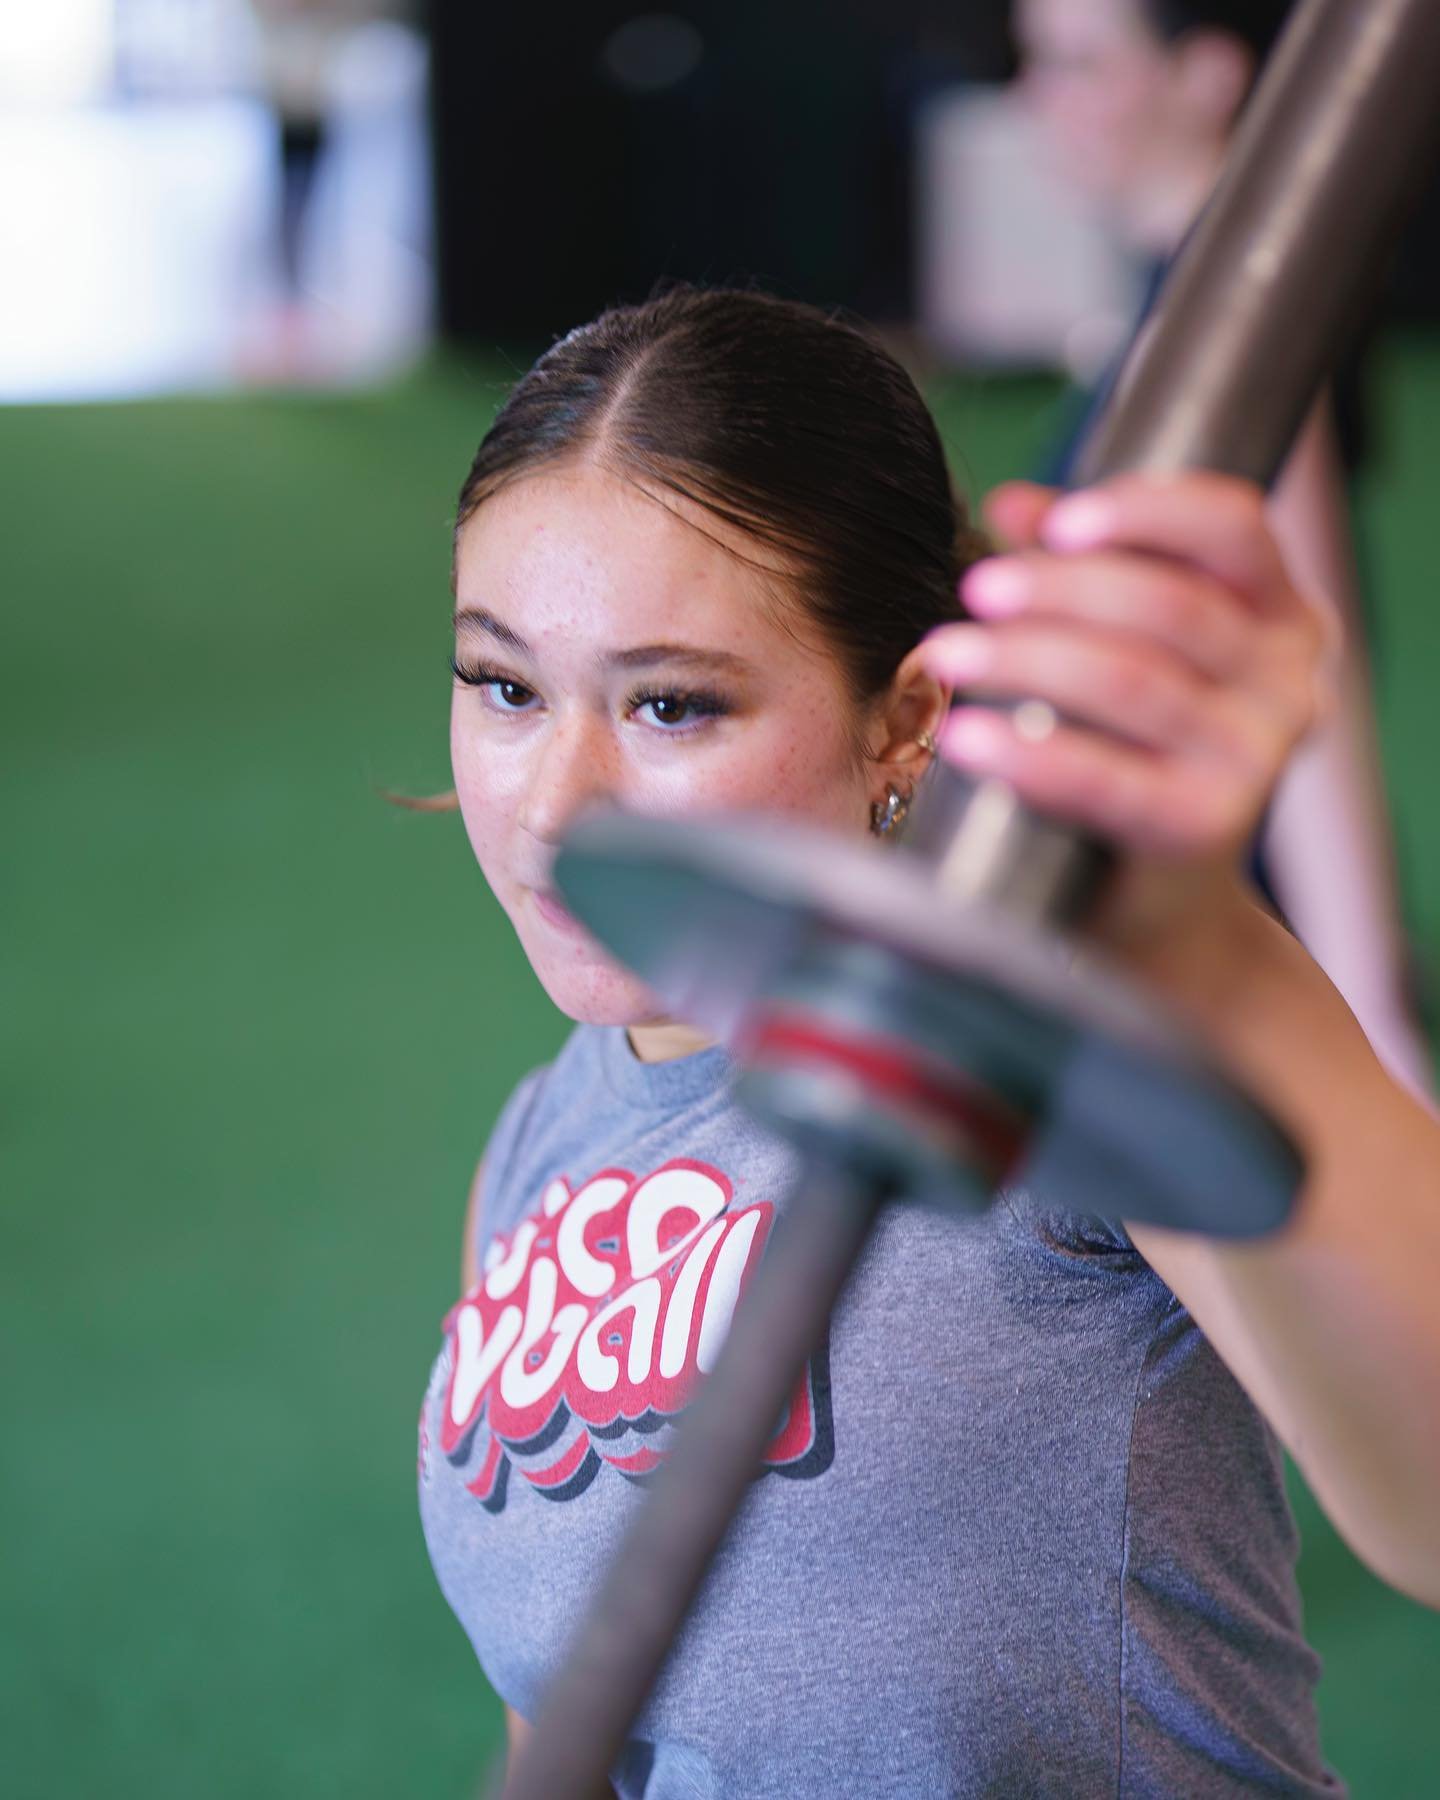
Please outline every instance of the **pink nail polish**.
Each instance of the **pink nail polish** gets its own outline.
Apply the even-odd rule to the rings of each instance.
[[[1002,721],[992,712],[979,708],[957,710],[950,715],[942,728],[940,736],[941,745],[946,754],[963,763],[991,763],[999,756],[1005,744],[1006,729]]]
[[[933,647],[932,666],[936,674],[950,680],[963,683],[984,673],[993,662],[993,648],[983,627],[957,625],[948,627],[946,633]]]
[[[1042,538],[1049,547],[1060,550],[1077,551],[1093,547],[1107,540],[1114,527],[1114,508],[1104,496],[1092,493],[1081,493],[1058,501],[1047,515],[1041,528]]]
[[[972,612],[987,617],[1006,616],[1022,610],[1029,597],[1030,578],[1023,565],[1010,558],[990,558],[977,564],[968,572],[961,584],[961,598]]]

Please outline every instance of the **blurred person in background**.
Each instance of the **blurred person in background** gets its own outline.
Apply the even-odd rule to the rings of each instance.
[[[1254,870],[1260,884],[1345,996],[1386,1064],[1418,1094],[1432,1091],[1431,1056],[1416,1018],[1373,706],[1365,627],[1350,529],[1347,484],[1364,451],[1364,419],[1358,357],[1353,357],[1309,421],[1273,493],[1270,508],[1275,533],[1295,578],[1333,620],[1337,706],[1330,721],[1292,763],[1263,824]],[[1014,21],[1025,92],[1054,149],[1057,168],[1102,211],[1143,271],[1142,324],[1158,294],[1170,261],[1219,176],[1233,127],[1289,11],[1288,0],[1017,0]],[[1087,426],[1106,398],[1123,359],[1117,358],[1095,387],[1070,396],[1067,426],[1042,472],[1049,481],[1067,482]]]
[[[409,14],[403,0],[249,0],[257,37],[260,87],[274,114],[279,135],[274,245],[279,294],[254,359],[254,373],[263,379],[302,379],[330,374],[335,359],[319,328],[311,305],[307,270],[312,248],[314,198],[319,178],[332,146],[338,75],[348,48],[369,24]]]

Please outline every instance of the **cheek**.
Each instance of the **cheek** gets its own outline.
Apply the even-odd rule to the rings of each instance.
[[[1041,124],[1062,156],[1081,159],[1081,168],[1068,170],[1072,178],[1088,178],[1099,172],[1124,170],[1146,137],[1146,95],[1125,73],[1107,70],[1103,73],[1066,75],[1036,82],[1033,99]]]
[[[857,764],[852,744],[840,728],[834,707],[807,713],[806,718],[823,721],[815,727],[776,722],[756,730],[739,733],[723,752],[676,758],[674,773],[657,782],[645,809],[682,816],[718,810],[779,813],[848,830],[864,824],[868,802],[866,772]]]
[[[513,827],[522,791],[516,759],[499,757],[480,735],[462,723],[458,704],[451,709],[450,744],[452,774],[466,832],[482,872],[499,895],[503,886],[501,853]]]
[[[530,911],[514,880],[513,855],[524,791],[524,760],[512,754],[501,754],[481,736],[467,729],[453,709],[450,731],[452,772],[467,835],[483,875],[512,923],[529,962],[553,1003],[573,1020],[599,1025],[633,1025],[655,1017],[657,1002],[637,979],[607,958],[594,943],[558,933]]]
[[[577,946],[572,939],[560,945],[547,937],[544,926],[518,918],[514,923],[522,947],[534,972],[553,1004],[574,1021],[596,1025],[627,1026],[644,1023],[664,1015],[664,1007],[636,976],[610,960],[599,947],[589,942]]]

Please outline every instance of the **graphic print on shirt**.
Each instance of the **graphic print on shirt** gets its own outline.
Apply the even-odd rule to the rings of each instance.
[[[445,1318],[447,1374],[441,1400],[437,1447],[458,1467],[480,1458],[467,1487],[491,1513],[504,1509],[512,1466],[538,1494],[555,1501],[578,1498],[607,1464],[632,1481],[643,1481],[663,1461],[665,1429],[686,1404],[695,1381],[713,1366],[741,1292],[759,1261],[775,1215],[766,1201],[731,1211],[732,1185],[720,1171],[702,1162],[674,1158],[644,1177],[609,1167],[574,1189],[564,1177],[549,1181],[536,1208],[486,1248],[483,1275]],[[765,1453],[766,1469],[793,1478],[817,1478],[834,1457],[827,1357],[822,1352],[808,1366]]]

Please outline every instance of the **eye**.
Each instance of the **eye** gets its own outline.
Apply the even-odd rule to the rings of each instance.
[[[465,685],[482,690],[485,703],[496,711],[523,712],[529,710],[531,702],[537,697],[532,689],[497,670],[488,666],[463,664],[456,658],[451,658],[451,668],[455,678]]]
[[[654,721],[664,726],[674,726],[684,722],[690,711],[690,705],[685,697],[677,695],[663,695],[655,698],[645,703]]]
[[[632,711],[649,714],[651,721],[667,735],[686,735],[701,728],[706,721],[725,714],[730,710],[728,704],[718,695],[706,692],[667,690],[647,690],[631,696],[629,703]]]

